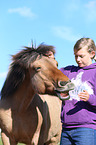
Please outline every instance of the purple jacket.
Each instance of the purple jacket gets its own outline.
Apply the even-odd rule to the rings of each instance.
[[[70,99],[65,101],[62,101],[61,119],[62,124],[64,128],[82,127],[86,127],[96,129],[96,63],[94,63],[90,65],[85,67],[81,68],[77,66],[69,66],[60,69],[65,75],[69,77],[69,78],[75,85],[75,89],[69,92]],[[78,93],[84,91],[82,90],[87,90],[90,96],[88,101],[87,102],[81,101],[80,100],[78,96]]]

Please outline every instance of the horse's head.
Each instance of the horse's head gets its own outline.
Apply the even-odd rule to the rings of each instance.
[[[45,94],[57,94],[60,98],[61,99],[67,99],[64,96],[68,95],[68,92],[74,88],[74,84],[71,82],[70,81],[67,76],[64,75],[61,71],[57,69],[57,63],[55,59],[47,56],[45,55],[47,51],[52,51],[54,55],[55,52],[52,46],[42,45],[40,45],[37,49],[25,47],[27,48],[20,51],[20,52],[13,56],[13,60],[11,64],[10,69],[8,74],[1,92],[1,96],[3,97],[12,96],[20,86],[24,85],[23,89],[26,89],[27,91],[28,86],[30,86],[34,93]],[[60,94],[64,94],[62,98]],[[27,82],[25,86],[24,83],[24,82]]]
[[[55,59],[46,57],[44,56],[39,57],[38,55],[38,57],[34,62],[30,63],[30,70],[29,68],[31,82],[32,84],[32,88],[33,86],[35,90],[40,94],[52,94],[57,93],[57,94],[60,98],[61,100],[66,99],[66,96],[65,98],[61,96],[61,94],[60,96],[61,92],[64,97],[64,94],[68,95],[68,92],[74,88],[74,84],[70,81],[68,77],[63,74],[60,70],[58,70],[56,65],[57,63]]]

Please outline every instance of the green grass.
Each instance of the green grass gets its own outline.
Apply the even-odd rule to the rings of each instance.
[[[0,145],[4,145],[2,143],[1,136],[0,139]],[[26,144],[18,143],[18,145],[24,145]],[[59,143],[58,145],[60,145]]]
[[[0,137],[0,145],[3,145],[1,139]],[[18,143],[18,145],[24,145],[26,144]],[[58,145],[60,145],[59,143]]]
[[[0,145],[2,145],[2,142],[0,137]]]
[[[0,136],[0,145],[4,145],[3,144]],[[18,143],[18,145],[24,145],[26,144]]]

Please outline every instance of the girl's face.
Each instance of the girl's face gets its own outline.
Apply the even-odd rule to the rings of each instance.
[[[89,65],[92,64],[92,58],[94,57],[95,53],[95,51],[93,51],[89,53],[87,49],[87,47],[84,47],[79,50],[74,50],[75,59],[79,67],[84,67]]]

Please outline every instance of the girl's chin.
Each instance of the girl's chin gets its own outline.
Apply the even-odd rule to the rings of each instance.
[[[80,67],[84,67],[84,65],[80,64],[77,65]]]

